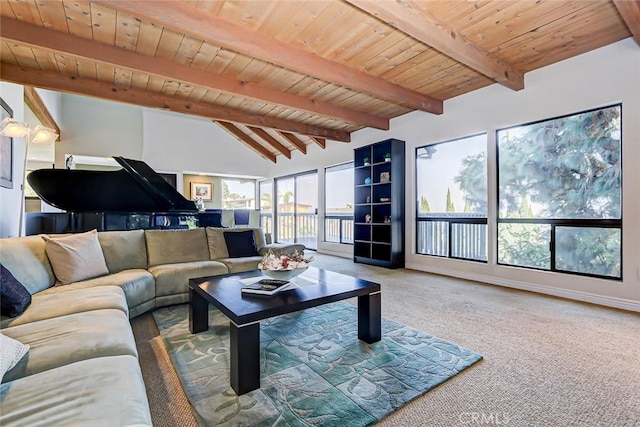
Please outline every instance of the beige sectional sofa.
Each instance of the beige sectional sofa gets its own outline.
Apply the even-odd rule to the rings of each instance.
[[[58,282],[41,236],[0,239],[0,262],[32,296],[32,302],[22,314],[14,318],[2,317],[0,321],[0,333],[30,347],[27,354],[5,374],[0,385],[0,426],[71,425],[113,426],[136,425],[152,425],[145,388],[137,358],[136,346],[129,319],[159,307],[188,301],[188,280],[192,278],[254,270],[264,254],[270,249],[288,252],[305,249],[302,245],[266,245],[262,229],[199,228],[190,230],[145,230],[102,232],[96,234],[109,274],[63,285]],[[225,233],[247,232],[252,231],[258,255],[235,257],[230,255]]]

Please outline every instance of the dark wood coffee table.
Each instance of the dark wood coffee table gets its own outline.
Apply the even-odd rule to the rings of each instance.
[[[380,284],[320,269],[310,267],[299,277],[317,281],[318,283],[283,291],[273,297],[260,297],[243,295],[239,289],[244,285],[238,280],[259,276],[259,270],[241,273],[193,279],[189,281],[189,326],[192,334],[208,330],[208,305],[212,304],[222,311],[230,320],[230,378],[231,386],[238,395],[260,388],[260,350],[259,337],[261,320],[358,296],[358,339],[371,343],[381,340],[381,301]]]

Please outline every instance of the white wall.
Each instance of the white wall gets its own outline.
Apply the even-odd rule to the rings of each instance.
[[[0,186],[0,238],[17,236],[19,233],[19,218],[21,206],[21,182],[24,171],[24,148],[25,138],[13,138],[13,187],[11,190]],[[19,121],[24,121],[24,113],[23,86],[5,82],[0,82],[0,95],[13,111],[13,118]]]
[[[172,170],[179,170],[197,173],[208,173],[250,176],[266,176],[267,166],[271,162],[260,157],[253,151],[238,141],[210,120],[157,110],[143,109],[143,146],[142,159],[155,169]]]
[[[392,137],[406,141],[407,174],[406,179],[406,267],[415,269],[551,294],[633,310],[640,311],[640,228],[635,220],[640,217],[640,118],[640,50],[631,38],[525,75],[525,90],[515,92],[498,84],[446,101],[443,115],[437,116],[421,112],[413,112],[392,120],[390,131],[367,129],[352,133],[352,144],[328,142],[326,151],[314,147],[306,157],[298,156],[292,161],[270,166],[268,174],[272,177],[318,168],[321,174],[324,167],[351,160],[354,148]],[[489,220],[490,261],[486,264],[424,256],[415,253],[415,191],[414,187],[415,159],[415,147],[483,132],[488,134],[488,159],[495,158],[495,129],[577,112],[622,101],[623,126],[623,283],[605,280],[496,265],[494,241],[496,237],[495,225]],[[495,218],[495,165],[489,162],[490,218]],[[320,185],[321,199],[324,185]]]
[[[36,88],[36,91],[42,100],[53,119],[59,127],[62,119],[62,94],[58,92],[53,91],[44,89]]]
[[[100,100],[92,98],[73,95],[62,94],[62,120],[60,126],[63,137],[56,147],[56,167],[60,168],[64,167],[65,154],[112,157],[119,156],[136,159],[141,159],[142,153],[142,109],[136,106]]]
[[[19,227],[22,192],[21,188],[24,171],[25,145],[25,138],[13,138],[13,189],[0,188],[0,238],[9,237],[19,236]],[[13,118],[18,121],[25,122],[32,128],[40,123],[33,113],[25,107],[23,86],[6,82],[0,82],[0,96],[13,109]],[[55,121],[59,124],[61,123],[61,94],[54,92],[42,90],[37,91]],[[50,162],[43,162],[42,166],[51,167]],[[48,146],[49,152],[53,151],[54,146]],[[43,147],[36,147],[37,151]],[[32,143],[30,150],[34,149]]]

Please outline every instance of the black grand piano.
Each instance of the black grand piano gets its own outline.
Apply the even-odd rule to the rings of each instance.
[[[99,231],[118,230],[188,228],[191,220],[197,225],[198,211],[194,203],[183,196],[143,161],[114,157],[122,168],[114,171],[74,170],[58,169],[42,169],[31,172],[28,177],[28,182],[41,199],[47,203],[66,212],[62,213],[26,213],[26,234],[80,232],[95,229]]]

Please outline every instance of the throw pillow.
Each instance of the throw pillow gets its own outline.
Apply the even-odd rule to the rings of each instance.
[[[229,255],[232,258],[258,256],[259,254],[256,245],[253,230],[246,230],[248,231],[236,232],[223,232]]]
[[[0,264],[0,313],[2,316],[15,317],[23,313],[26,308],[31,304],[32,298],[29,292],[13,275],[5,266]]]
[[[0,333],[0,349],[3,349],[0,353],[0,383],[4,375],[4,374],[15,366],[27,353],[29,349],[28,345],[23,344],[16,340],[6,336]]]
[[[109,273],[101,247],[99,243],[96,229],[89,232],[76,234],[68,236],[53,238],[46,236],[41,236],[46,240],[45,249],[55,275],[58,280],[63,284],[68,284],[108,274]]]

